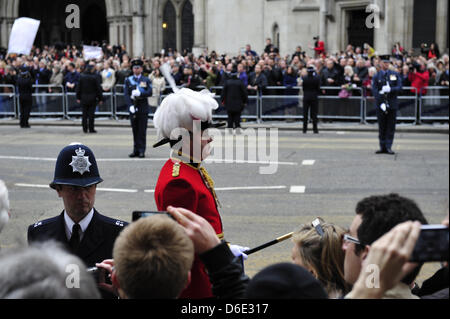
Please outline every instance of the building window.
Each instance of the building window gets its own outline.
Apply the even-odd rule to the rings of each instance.
[[[414,0],[413,28],[413,48],[420,48],[422,43],[430,45],[431,43],[435,42],[436,36],[436,26],[437,4],[436,0]]]
[[[163,27],[163,47],[167,53],[169,49],[173,51],[176,50],[176,45],[177,41],[176,36],[176,12],[174,6],[170,0],[166,2],[164,7],[163,14],[162,29]]]
[[[193,10],[191,2],[188,0],[183,4],[182,15],[182,51],[191,52],[194,42],[194,19]]]
[[[273,44],[276,48],[280,49],[280,32],[278,24],[275,23],[272,29],[272,34]]]

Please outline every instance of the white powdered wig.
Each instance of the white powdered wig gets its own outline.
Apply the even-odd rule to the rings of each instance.
[[[193,133],[193,125],[195,119],[203,122],[212,122],[212,111],[218,109],[218,103],[214,98],[215,95],[206,89],[200,92],[196,92],[190,89],[184,88],[179,91],[166,97],[162,102],[154,116],[154,124],[158,131],[159,138],[171,138],[171,132],[178,128],[183,128]]]
[[[8,210],[9,212],[9,206],[8,191],[5,184],[1,179],[0,182],[0,232],[1,232],[4,226],[5,226],[9,219],[9,215]]]

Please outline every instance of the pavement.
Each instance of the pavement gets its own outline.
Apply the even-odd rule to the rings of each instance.
[[[422,210],[430,223],[440,223],[448,212],[449,194],[449,149],[448,126],[438,127],[434,133],[409,131],[416,127],[399,125],[393,149],[397,156],[373,154],[378,146],[376,125],[368,125],[369,131],[351,131],[361,125],[348,123],[323,123],[320,135],[302,134],[296,127],[301,123],[287,123],[268,140],[263,131],[253,138],[226,135],[224,129],[221,136],[214,136],[214,157],[205,165],[215,182],[221,206],[220,210],[226,239],[232,243],[253,248],[294,230],[318,217],[346,228],[354,218],[356,204],[363,198],[376,194],[396,193],[414,199]],[[154,191],[160,171],[169,154],[169,147],[154,149],[150,147],[156,140],[156,130],[148,129],[147,159],[129,159],[133,141],[128,121],[97,120],[97,134],[83,134],[79,121],[57,121],[31,119],[32,129],[23,130],[11,120],[0,120],[0,178],[4,180],[9,190],[12,218],[0,235],[0,249],[10,249],[26,243],[26,227],[40,220],[58,215],[63,209],[62,201],[48,185],[52,181],[56,159],[62,147],[76,141],[83,143],[92,148],[96,156],[103,182],[98,189],[95,206],[100,212],[112,217],[129,221],[133,210],[156,210]],[[277,262],[290,261],[292,244],[289,240],[249,256],[245,264],[247,273],[251,276],[266,266]],[[440,264],[430,263],[425,266],[418,281],[430,277]],[[264,174],[270,163],[275,167],[269,174]],[[269,126],[282,123],[263,123]]]
[[[356,122],[319,122],[319,130],[333,132],[337,131],[348,132],[378,132],[378,126],[376,122],[372,123],[361,124]],[[449,124],[447,120],[447,123],[424,123],[417,125],[409,123],[399,123],[397,126],[397,132],[404,133],[442,134],[449,134]],[[302,122],[297,121],[293,122],[281,121],[270,121],[261,123],[251,122],[242,122],[242,128],[275,128],[286,131],[297,131],[302,130],[303,126]],[[65,119],[43,118],[30,118],[30,126],[81,126],[81,119]],[[130,127],[130,120],[116,120],[108,118],[96,118],[96,127]],[[19,120],[15,119],[8,118],[4,119],[0,119],[0,126],[19,126]],[[154,128],[153,122],[149,120],[149,128]]]

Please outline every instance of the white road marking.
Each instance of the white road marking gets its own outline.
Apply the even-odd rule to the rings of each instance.
[[[206,159],[204,163],[213,164],[248,164],[271,165],[285,165],[294,166],[299,164],[295,162],[281,162],[259,161],[240,160],[218,159]],[[150,162],[164,162],[168,160],[168,158],[155,158],[133,159],[123,158],[121,159],[97,159],[97,162]],[[56,158],[33,157],[11,156],[1,156],[0,154],[0,159],[9,160],[15,160],[38,161],[47,161],[56,162]]]
[[[111,192],[130,193],[137,193],[138,191],[139,190],[128,189],[124,189],[106,188],[97,188],[97,191],[106,192]],[[50,187],[49,185],[29,184],[17,183],[14,185],[18,187],[35,188],[42,188],[49,189]]]
[[[219,188],[215,188],[215,191],[228,191],[247,190],[268,190],[285,189],[288,187],[286,186],[253,186],[251,187],[231,187]]]
[[[290,193],[305,193],[306,189],[306,187],[304,186],[291,186],[290,191]]]
[[[304,160],[302,163],[303,166],[311,166],[315,164],[315,160]]]
[[[218,188],[214,188],[215,191],[230,191],[249,190],[270,190],[285,189],[288,187],[286,186],[251,186],[249,187],[228,187]],[[154,190],[144,190],[145,193],[153,193],[156,191]]]

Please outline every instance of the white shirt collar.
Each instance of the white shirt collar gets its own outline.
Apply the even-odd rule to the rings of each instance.
[[[93,217],[94,213],[94,209],[90,209],[92,210],[78,223],[80,225],[81,229],[80,240],[81,240]],[[65,229],[67,238],[69,241],[72,235],[72,230],[73,226],[75,223],[74,222],[69,216],[65,210],[64,213]]]

